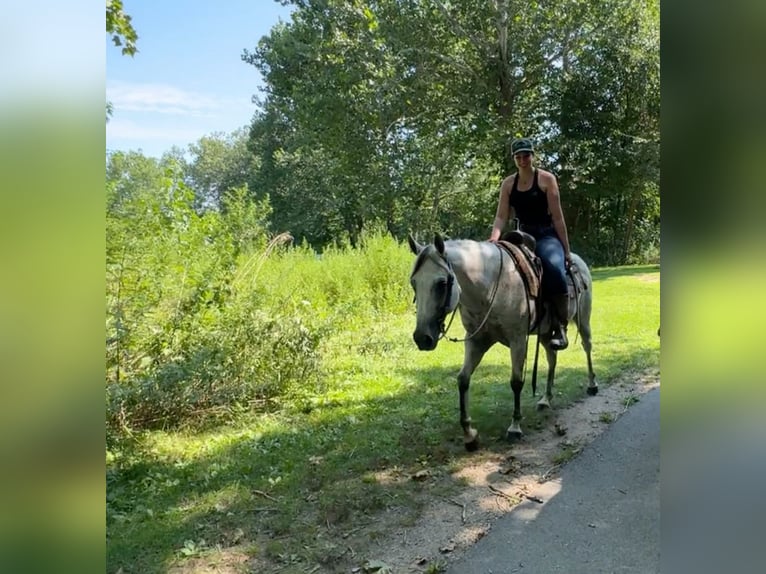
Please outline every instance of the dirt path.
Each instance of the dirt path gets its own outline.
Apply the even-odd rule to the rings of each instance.
[[[426,571],[437,572],[461,556],[464,551],[488,532],[494,520],[513,509],[534,486],[555,476],[558,469],[601,433],[628,408],[632,402],[651,389],[659,386],[659,371],[651,371],[618,381],[601,390],[597,396],[585,398],[560,411],[554,411],[551,428],[528,435],[521,442],[510,446],[505,454],[491,453],[477,455],[475,463],[457,472],[455,476],[464,478],[468,483],[461,494],[450,499],[432,497],[420,518],[410,527],[394,527],[363,551],[365,559],[386,564],[394,574]],[[357,572],[367,572],[363,565]]]

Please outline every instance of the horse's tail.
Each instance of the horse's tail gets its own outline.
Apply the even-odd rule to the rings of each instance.
[[[575,343],[579,334],[579,330],[581,314],[582,298],[589,296],[588,292],[592,290],[592,278],[587,265],[578,255],[572,265],[568,267],[567,271],[571,279],[574,292],[574,296],[575,310],[572,318],[575,324],[578,328],[575,337]],[[582,263],[582,266],[578,265],[577,259]]]

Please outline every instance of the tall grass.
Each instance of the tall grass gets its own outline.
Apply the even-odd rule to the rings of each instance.
[[[141,223],[153,232],[144,236],[124,232],[126,217],[114,220],[113,244],[121,240],[122,246],[112,244],[107,299],[107,438],[118,439],[143,428],[169,428],[232,419],[247,409],[279,408],[293,402],[304,403],[329,384],[322,355],[334,352],[329,342],[336,333],[349,333],[377,316],[403,312],[407,308],[406,276],[410,263],[409,251],[388,235],[377,230],[363,234],[359,248],[337,247],[320,254],[306,246],[292,246],[289,235],[278,236],[268,243],[262,238],[242,248],[227,231],[227,220],[218,214],[197,214],[190,206],[191,197],[182,190],[167,205],[152,198],[153,221],[142,214]],[[179,220],[184,222],[182,232],[178,228]]]

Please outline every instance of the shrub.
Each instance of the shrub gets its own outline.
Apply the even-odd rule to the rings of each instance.
[[[129,176],[139,168],[131,164],[108,182],[107,243],[106,384],[106,412],[108,441],[130,429],[181,424],[206,419],[199,414],[226,414],[231,410],[288,394],[301,387],[315,388],[322,379],[318,368],[319,323],[306,323],[297,309],[284,306],[241,279],[258,273],[243,267],[243,263],[262,260],[275,245],[267,245],[265,229],[270,208],[267,200],[256,202],[249,199],[246,189],[234,190],[225,197],[226,210],[199,213],[194,209],[195,197],[172,166],[160,177],[140,179]],[[133,157],[143,173],[149,172],[146,158]]]
[[[413,260],[408,248],[380,229],[363,232],[357,249],[343,244],[319,254],[306,245],[291,246],[289,233],[268,241],[265,230],[271,210],[267,199],[253,202],[246,188],[233,189],[223,197],[223,210],[197,212],[194,193],[183,183],[180,172],[171,166],[162,170],[142,156],[119,157],[108,171],[106,357],[106,403],[107,441],[114,442],[129,430],[197,424],[229,417],[243,409],[280,406],[316,395],[325,385],[321,356],[344,331],[363,329],[386,314],[400,313],[408,308],[411,298],[407,278]]]

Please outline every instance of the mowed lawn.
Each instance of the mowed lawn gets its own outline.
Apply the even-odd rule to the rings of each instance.
[[[266,412],[241,414],[233,425],[201,431],[145,433],[134,451],[107,457],[107,571],[129,573],[165,572],[190,560],[206,557],[212,563],[232,548],[247,556],[263,557],[286,568],[330,562],[340,553],[339,542],[321,535],[330,527],[341,533],[352,531],[356,525],[373,523],[375,514],[393,505],[408,509],[408,520],[415,520],[422,506],[421,485],[414,481],[385,481],[381,476],[414,472],[427,466],[432,472],[447,476],[472,460],[463,448],[459,423],[456,377],[462,363],[463,345],[444,341],[431,353],[419,352],[413,343],[414,309],[399,315],[383,315],[352,322],[352,327],[325,340],[322,362],[328,382],[325,393]],[[600,386],[609,385],[616,377],[659,366],[660,276],[658,265],[594,269],[594,307],[592,320],[594,369]],[[471,414],[486,450],[503,448],[502,436],[511,418],[509,350],[498,345],[489,351],[471,381]],[[584,395],[587,382],[585,358],[574,330],[570,330],[570,349],[559,354],[555,409]],[[525,432],[535,432],[536,414],[527,371],[523,408]],[[444,493],[459,491],[460,481],[444,482]],[[528,372],[532,363],[535,340],[531,338]],[[456,319],[451,335],[460,335],[461,327]],[[541,377],[544,381],[545,358],[541,352]]]

